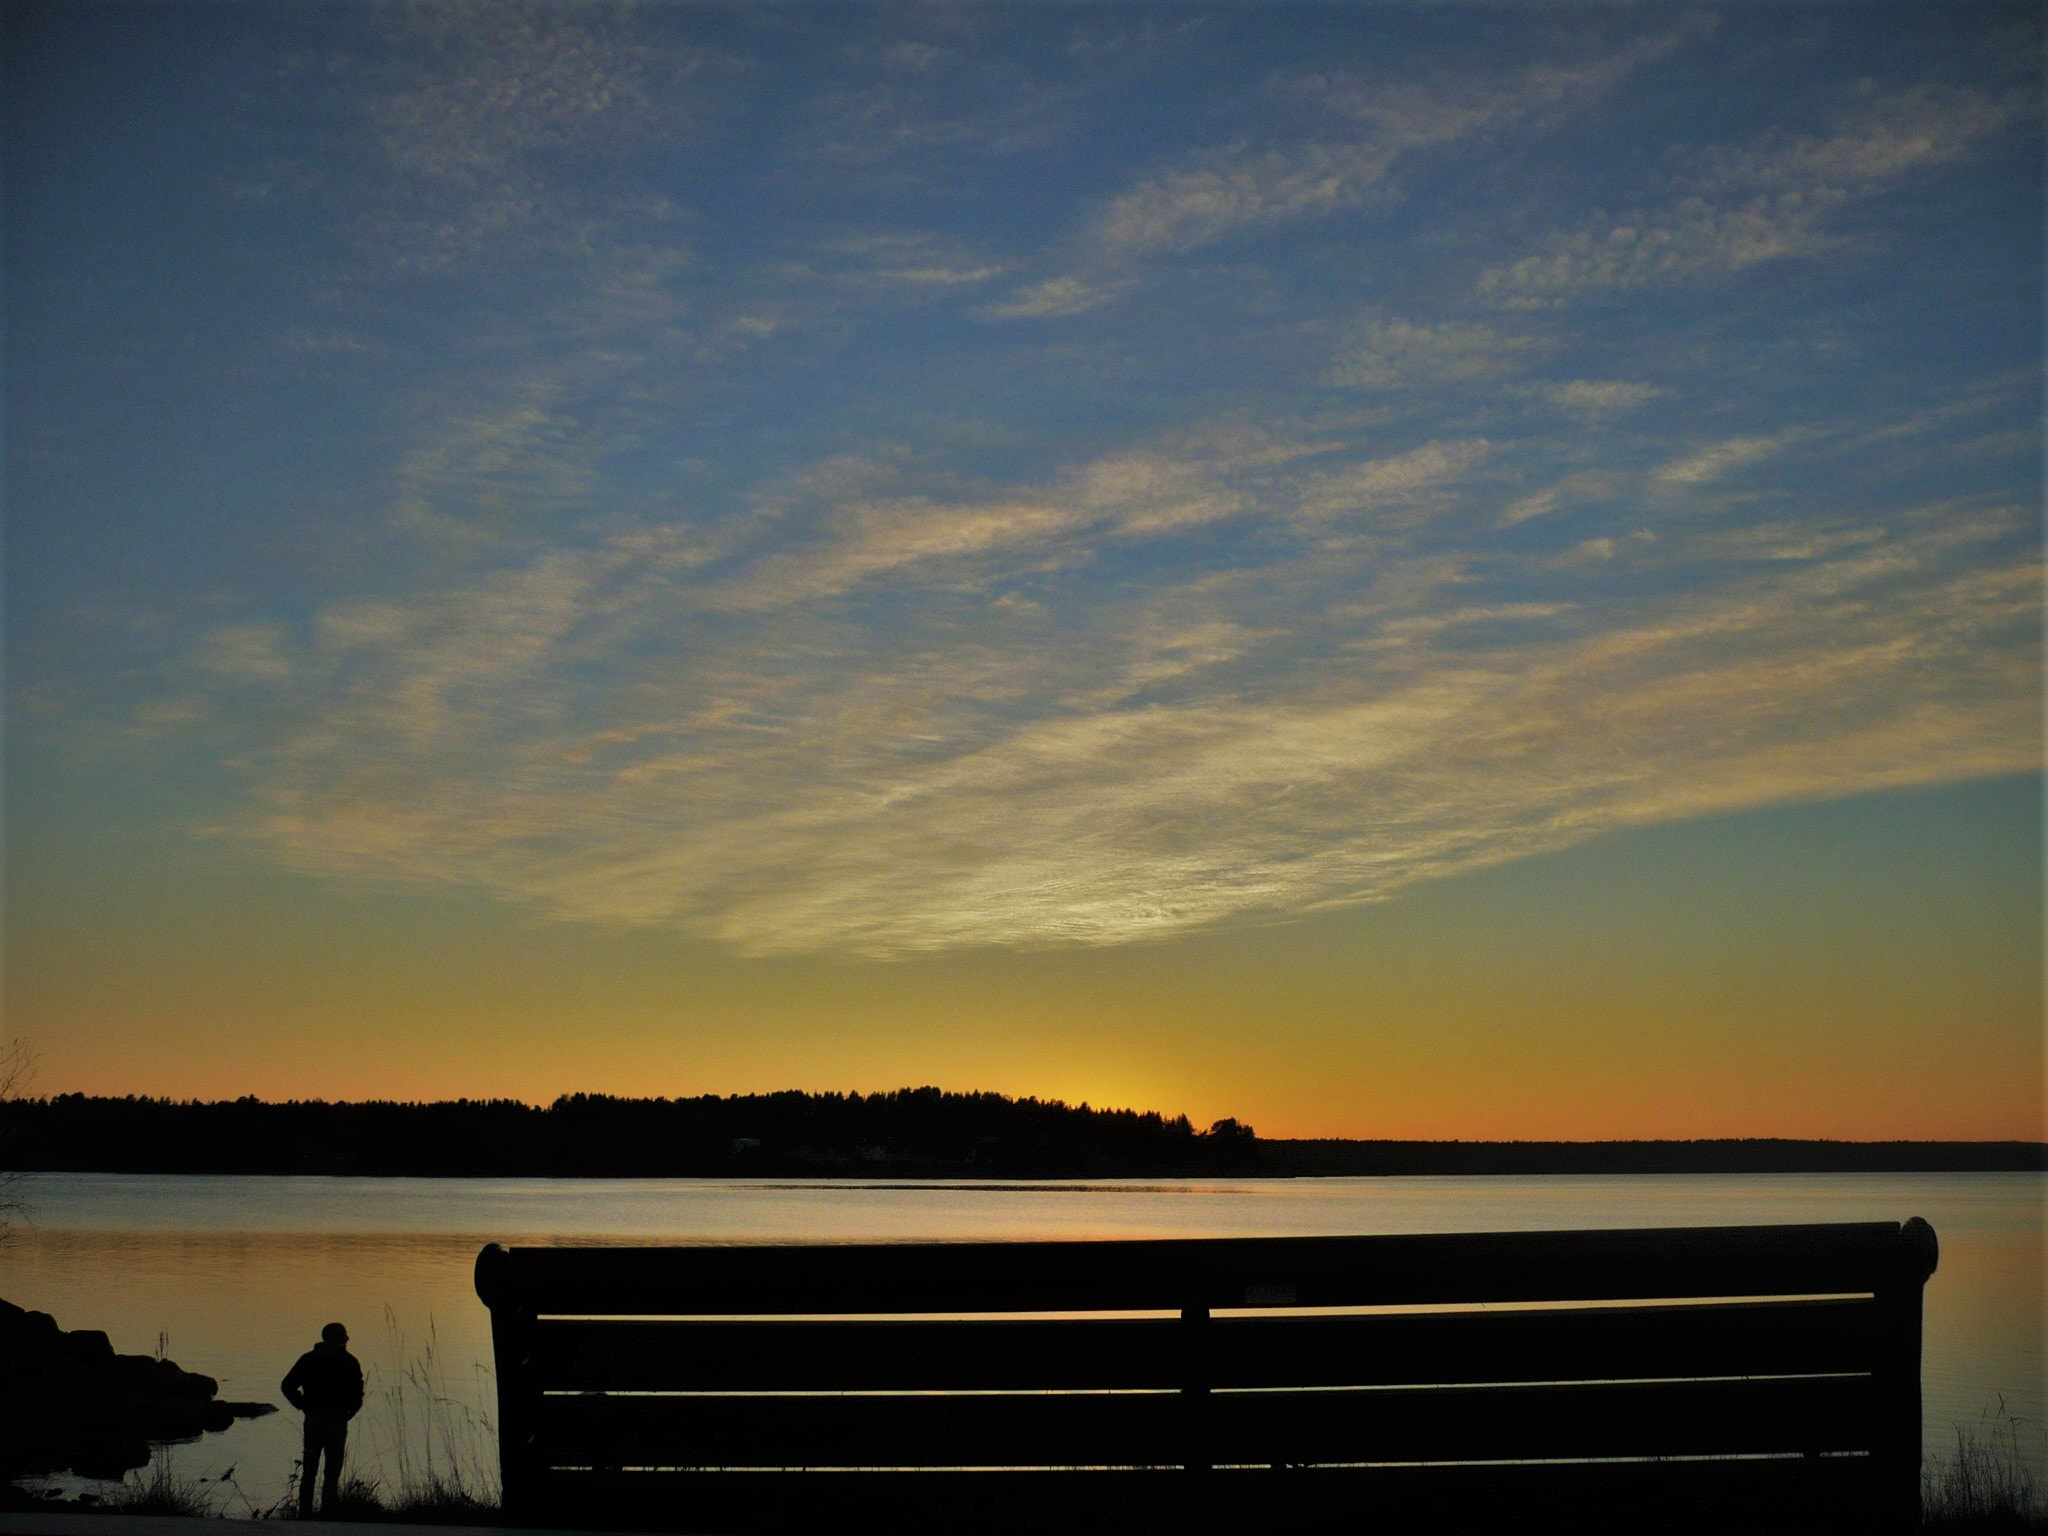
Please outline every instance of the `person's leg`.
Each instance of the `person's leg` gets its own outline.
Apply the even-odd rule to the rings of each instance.
[[[299,1492],[299,1510],[302,1519],[310,1519],[313,1513],[315,1480],[320,1460],[322,1442],[317,1428],[315,1416],[309,1413],[304,1416]]]
[[[339,1495],[339,1483],[347,1436],[347,1423],[345,1419],[336,1418],[332,1422],[325,1449],[327,1458],[322,1495],[322,1514],[332,1512]]]

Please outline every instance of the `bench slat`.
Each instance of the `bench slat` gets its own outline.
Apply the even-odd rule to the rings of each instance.
[[[1275,1463],[1382,1462],[1869,1451],[1876,1431],[1867,1381],[1854,1377],[1707,1382],[1308,1392],[960,1394],[855,1396],[627,1396],[543,1398],[532,1422],[538,1458],[553,1467],[1056,1467],[1177,1465],[1192,1461]]]
[[[716,1391],[1157,1388],[1434,1384],[1871,1371],[1879,1357],[1878,1311],[1868,1298],[1686,1306],[1410,1315],[1222,1317],[1206,1324],[1196,1355],[1186,1326],[1177,1319],[1076,1318],[1005,1321],[551,1321],[535,1326],[532,1379],[543,1390],[688,1390]]]
[[[1931,1231],[1884,1222],[1829,1225],[1301,1238],[584,1249],[487,1247],[477,1262],[477,1292],[492,1308],[571,1316],[1154,1310],[1290,1305],[1323,1306],[1729,1297],[1868,1292],[1889,1284],[1920,1284],[1935,1266]]]
[[[902,1530],[1126,1533],[1181,1528],[1238,1532],[1358,1531],[1360,1519],[1379,1518],[1379,1530],[1496,1533],[1549,1528],[1626,1532],[1726,1531],[1730,1506],[1743,1511],[1739,1528],[1748,1533],[1841,1531],[1863,1536],[1880,1527],[1864,1461],[1828,1459],[1461,1467],[1256,1469],[1195,1476],[1174,1472],[924,1473],[813,1473],[789,1477],[724,1473],[560,1474],[555,1495],[535,1508],[543,1518],[566,1524],[602,1508],[608,1522],[674,1530],[680,1516],[694,1529],[732,1531]]]

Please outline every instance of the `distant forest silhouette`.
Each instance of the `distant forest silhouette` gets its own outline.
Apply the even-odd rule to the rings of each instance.
[[[541,1108],[513,1100],[460,1100],[429,1103],[231,1100],[214,1102],[69,1094],[0,1102],[0,1160],[23,1171],[511,1176],[1120,1177],[1672,1172],[1983,1171],[2048,1169],[2048,1146],[2021,1142],[1856,1142],[1777,1140],[1619,1141],[1573,1143],[1267,1139],[1231,1118],[1199,1131],[1186,1116],[921,1087],[868,1094],[795,1092],[668,1099],[575,1094]]]

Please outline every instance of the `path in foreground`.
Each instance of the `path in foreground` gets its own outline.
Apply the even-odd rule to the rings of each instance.
[[[102,1531],[118,1536],[279,1536],[283,1530],[301,1528],[298,1522],[156,1515],[119,1515],[101,1511],[81,1510],[77,1512],[0,1512],[0,1536],[98,1536]],[[457,1526],[314,1520],[302,1527],[321,1536],[587,1536],[591,1533],[490,1526]]]

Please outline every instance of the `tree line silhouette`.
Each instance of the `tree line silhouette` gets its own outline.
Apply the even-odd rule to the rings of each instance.
[[[541,1108],[513,1100],[459,1100],[428,1103],[231,1100],[212,1102],[67,1094],[0,1104],[0,1130],[11,1161],[26,1170],[596,1176],[803,1174],[898,1176],[941,1172],[1014,1176],[1162,1173],[1237,1170],[1257,1138],[1233,1119],[1198,1132],[1186,1116],[921,1087],[869,1094],[801,1091],[669,1099],[574,1093]]]
[[[210,1102],[71,1094],[0,1101],[0,1147],[9,1166],[26,1171],[512,1176],[1121,1177],[1683,1172],[1980,1171],[2048,1169],[2048,1148],[2037,1142],[1866,1142],[1778,1140],[1613,1141],[1576,1143],[1267,1139],[1232,1117],[1198,1130],[1186,1116],[919,1086],[871,1094],[799,1091],[670,1099],[575,1093],[542,1107],[504,1099],[422,1103],[231,1100]]]

